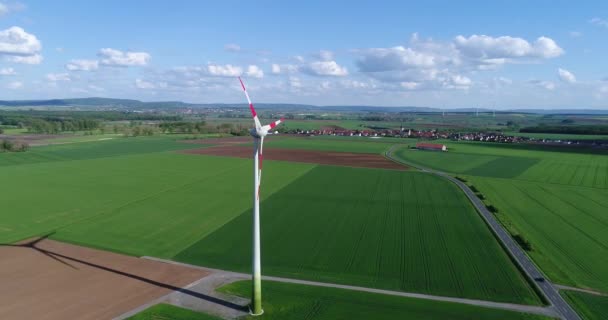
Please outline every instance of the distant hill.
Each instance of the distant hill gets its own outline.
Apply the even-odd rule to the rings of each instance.
[[[89,98],[57,99],[39,100],[0,100],[0,106],[7,107],[69,107],[86,109],[91,108],[112,108],[136,110],[147,109],[195,108],[207,108],[211,107],[218,108],[247,108],[247,104],[241,103],[209,103],[201,104],[178,101],[165,101],[145,102],[138,100],[91,97]],[[361,112],[391,112],[432,113],[443,112],[443,109],[426,107],[404,106],[391,107],[379,106],[346,105],[320,106],[304,104],[258,103],[255,108],[264,109],[278,109],[289,112],[296,111],[303,112],[308,111]],[[608,110],[588,109],[512,109],[510,110],[496,110],[497,113],[523,113],[546,114],[571,114],[608,115]],[[471,113],[477,111],[481,113],[494,112],[490,109],[474,108],[459,108],[455,109],[445,109],[446,112],[455,113]]]

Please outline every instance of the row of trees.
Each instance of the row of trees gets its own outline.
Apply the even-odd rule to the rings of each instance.
[[[27,125],[28,131],[35,133],[39,133],[54,134],[62,132],[77,131],[89,131],[98,129],[100,126],[100,121],[96,120],[88,119],[54,119],[50,120],[36,119],[31,119]]]
[[[567,126],[559,126],[542,125],[535,127],[528,127],[520,129],[520,132],[529,133],[548,133],[571,134],[596,135],[608,135],[608,126],[604,125],[589,125]]]

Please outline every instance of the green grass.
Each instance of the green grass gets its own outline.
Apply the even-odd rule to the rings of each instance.
[[[395,155],[412,163],[456,174],[466,174],[491,177],[511,178],[521,180],[597,188],[608,188],[608,170],[607,151],[588,149],[572,148],[546,147],[530,145],[519,145],[484,143],[456,142],[446,142],[449,151],[440,153],[403,148],[397,151]]]
[[[608,315],[608,296],[600,296],[571,291],[562,291],[561,293],[564,297],[575,309],[580,316],[585,320],[601,320],[606,319],[606,315]]]
[[[587,188],[503,179],[471,177],[470,181],[484,194],[488,201],[500,209],[499,219],[506,222],[512,233],[521,234],[532,243],[533,250],[529,253],[551,280],[559,283],[608,291],[608,228],[608,190]]]
[[[337,319],[362,320],[415,319],[419,320],[444,319],[456,320],[463,319],[471,319],[486,320],[494,319],[498,320],[519,319],[550,319],[545,317],[508,311],[451,303],[399,297],[330,288],[326,288],[264,281],[263,285],[264,303],[264,314],[254,319],[279,319],[283,320],[312,319]],[[250,281],[242,281],[226,285],[218,290],[222,292],[243,297],[248,297],[251,289]]]
[[[167,304],[157,304],[131,317],[127,318],[129,320],[220,320],[221,318],[216,317],[182,308]]]
[[[515,145],[486,143],[446,142],[450,151],[446,153],[400,150],[396,155],[411,162],[456,174],[468,176],[468,180],[485,196],[486,201],[499,209],[498,218],[514,234],[520,234],[532,244],[533,249],[529,254],[553,282],[608,291],[608,200],[608,159],[606,151],[590,149],[548,147],[532,145]]]
[[[3,196],[3,218],[0,224],[0,242],[10,242],[55,231],[53,238],[134,255],[151,255],[169,258],[251,207],[250,173],[252,165],[250,160],[186,155],[161,150],[183,148],[183,144],[164,139],[142,138],[37,148],[22,154],[21,164],[0,166],[0,175],[11,184],[0,184],[0,192]],[[309,170],[313,165],[278,162],[270,162],[264,178],[265,186],[262,196],[266,197]],[[7,154],[0,154],[0,160],[6,158]]]
[[[323,166],[318,166],[262,202],[262,258],[265,274],[389,289],[521,303],[539,303],[538,299],[502,249],[476,212],[456,186],[438,177],[424,173]],[[250,246],[250,211],[246,212],[174,257],[180,261],[245,272],[250,270]]]
[[[570,134],[564,134],[542,133],[531,133],[509,132],[505,132],[504,135],[518,136],[522,136],[539,139],[549,139],[556,140],[560,139],[565,140],[608,140],[608,135],[592,135]]]

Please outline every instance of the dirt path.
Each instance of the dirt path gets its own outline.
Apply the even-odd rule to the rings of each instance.
[[[33,241],[16,244],[5,244],[0,246],[0,319],[35,319],[39,320],[66,319],[110,319],[124,313],[152,300],[172,292],[209,274],[207,271],[152,261],[63,243],[41,238]]]
[[[263,276],[263,280],[304,285],[335,288],[372,293],[421,299],[446,302],[458,303],[483,307],[507,310],[526,313],[543,315],[556,318],[557,314],[553,308],[507,303],[461,298],[450,297],[386,290],[355,286],[311,281],[269,276]],[[200,281],[198,288],[193,286],[192,290],[201,289],[203,294],[209,295],[213,295],[216,287],[218,286],[210,285],[217,278],[223,279],[221,283],[230,283],[236,281],[250,279],[251,275],[247,274],[227,271],[202,267],[151,257],[142,257],[145,259],[198,269],[212,273],[213,276],[206,277]],[[215,305],[210,309],[195,309],[217,315],[218,309],[223,307]]]

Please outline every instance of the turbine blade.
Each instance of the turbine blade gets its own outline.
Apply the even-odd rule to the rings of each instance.
[[[251,111],[255,126],[257,130],[261,129],[261,124],[257,116],[257,114],[252,103],[245,86],[241,78],[239,76],[238,79],[239,80],[246,97],[249,104],[250,111]]]
[[[259,143],[258,162],[258,199],[260,198],[261,188],[262,175],[263,159],[263,147],[264,137],[263,135],[260,139]]]
[[[269,131],[269,130],[273,129],[281,123],[284,122],[284,118],[282,118],[280,119],[262,127],[265,131]]]

